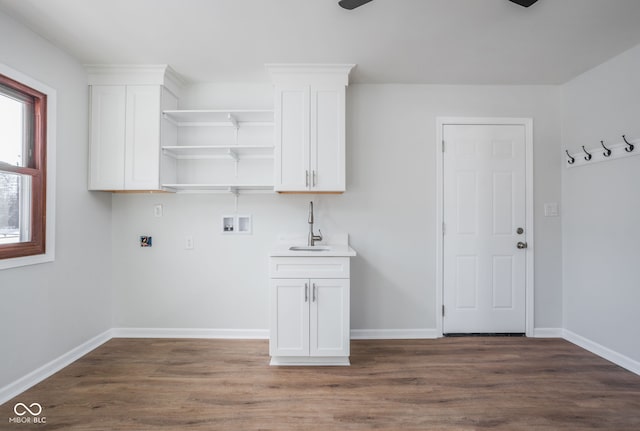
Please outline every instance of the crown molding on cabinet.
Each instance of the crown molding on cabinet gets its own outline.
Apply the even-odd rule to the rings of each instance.
[[[316,81],[332,85],[340,85],[347,86],[349,79],[349,73],[357,64],[296,64],[270,63],[264,65],[271,75],[273,83],[277,85],[284,83],[288,84],[303,83],[309,83],[310,81]]]
[[[152,65],[117,65],[95,64],[87,64],[83,66],[88,73],[88,85],[163,85],[172,93],[179,98],[181,90],[186,84],[185,80],[170,66],[166,64]]]

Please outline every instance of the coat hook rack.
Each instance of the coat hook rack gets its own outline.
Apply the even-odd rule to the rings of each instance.
[[[600,145],[597,147],[586,148],[583,144],[580,149],[574,152],[570,152],[565,149],[565,153],[568,158],[565,165],[568,169],[606,161],[611,161],[616,159],[636,156],[640,156],[640,151],[635,151],[636,147],[640,146],[640,139],[628,139],[626,135],[621,135],[623,140],[613,143],[609,142],[605,144],[604,140],[599,141]]]
[[[571,165],[575,163],[575,158],[570,155],[568,151],[569,150],[565,150],[566,153],[569,159],[568,159],[567,163]]]
[[[634,149],[634,145],[627,141],[626,136],[627,135],[622,135],[622,137],[624,141],[627,145],[627,147],[625,147],[625,151],[628,152],[632,152]]]

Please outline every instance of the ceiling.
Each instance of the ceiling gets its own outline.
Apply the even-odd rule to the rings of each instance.
[[[169,64],[188,80],[195,82],[267,82],[269,78],[264,63],[357,63],[357,68],[352,73],[352,82],[375,83],[482,84],[560,84],[620,53],[640,43],[640,0],[540,0],[530,8],[524,8],[505,0],[376,0],[352,11],[341,9],[335,0],[0,0],[0,9],[70,53],[83,63],[142,64]]]

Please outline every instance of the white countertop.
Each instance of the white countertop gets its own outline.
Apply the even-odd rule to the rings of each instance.
[[[346,244],[317,244],[320,246],[329,247],[329,250],[311,251],[296,251],[288,249],[292,246],[306,246],[306,243],[295,243],[283,242],[275,245],[270,252],[270,257],[353,257],[357,254],[355,250]]]
[[[271,250],[269,256],[272,257],[353,257],[357,254],[355,250],[348,245],[348,234],[335,234],[331,235],[326,235],[324,241],[315,244],[320,247],[328,247],[330,250],[297,251],[288,249],[293,246],[307,247],[307,237],[303,235],[281,235],[278,241]]]

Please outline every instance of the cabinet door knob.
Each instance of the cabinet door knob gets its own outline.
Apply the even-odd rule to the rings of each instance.
[[[518,242],[517,244],[517,248],[520,249],[526,249],[528,246],[529,245],[525,242]]]
[[[312,179],[312,183],[313,187],[315,187],[317,183],[317,175],[316,170],[311,171],[313,172]]]
[[[313,294],[312,301],[315,302],[316,300],[316,285],[317,284],[313,283]]]
[[[308,302],[308,283],[305,283],[305,303]]]

